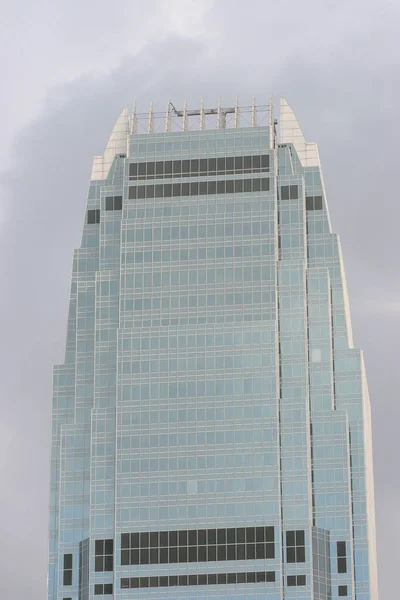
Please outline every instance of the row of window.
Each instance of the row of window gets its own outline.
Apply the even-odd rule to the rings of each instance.
[[[191,182],[181,183],[131,186],[129,188],[129,199],[162,198],[188,196],[229,194],[234,193],[266,192],[270,190],[270,178],[257,178],[249,179],[224,180],[216,181]]]
[[[268,526],[266,527],[251,527],[192,530],[188,530],[155,532],[125,533],[121,534],[121,549],[157,548],[183,546],[211,545],[220,544],[250,543],[261,542],[274,542],[274,526]]]
[[[126,589],[156,587],[188,586],[207,585],[254,583],[271,583],[275,582],[275,572],[269,571],[267,572],[253,572],[231,573],[205,574],[181,575],[175,575],[155,577],[143,577],[121,578],[121,588]]]
[[[256,172],[269,171],[269,155],[256,155],[252,156],[244,156],[192,159],[134,163],[130,163],[129,168],[129,178],[134,180],[187,177],[208,176],[219,174],[236,174],[248,172]]]
[[[304,575],[291,575],[287,577],[287,585],[288,587],[301,586],[305,586],[306,584],[306,576]]]
[[[134,550],[121,550],[121,565],[173,564],[176,563],[199,562],[208,562],[238,560],[271,559],[275,558],[275,551],[273,543],[261,543],[257,544],[238,544],[199,546],[174,547],[157,549],[157,548]]]
[[[105,198],[105,210],[108,211],[118,210],[122,210],[122,196],[110,196]]]
[[[287,200],[298,199],[298,185],[284,185],[286,186],[281,186],[281,191],[280,196],[281,200]]]

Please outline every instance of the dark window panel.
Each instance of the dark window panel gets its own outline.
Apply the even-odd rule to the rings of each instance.
[[[275,548],[274,543],[271,542],[267,542],[265,546],[266,552],[266,554],[265,558],[267,559],[271,559],[275,558]]]
[[[158,198],[163,197],[163,185],[161,184],[156,184],[155,187],[155,198]]]
[[[146,197],[149,198],[154,198],[155,196],[155,186],[153,185],[147,185],[146,188]]]
[[[209,195],[213,195],[216,194],[217,188],[217,182],[215,181],[210,181],[208,182],[207,183],[207,192]]]
[[[137,177],[138,167],[137,163],[130,163],[129,168],[129,176],[132,177]]]
[[[136,199],[137,197],[137,188],[134,186],[130,186],[129,189],[128,195],[129,199]]]
[[[252,573],[248,572],[247,575],[247,583],[255,583],[256,581],[256,573]]]
[[[87,212],[87,224],[96,224],[100,223],[100,209],[89,209]]]
[[[199,171],[199,159],[191,159],[190,164],[190,172],[193,174],[197,174]]]
[[[212,544],[210,545],[216,544],[217,540],[217,533],[216,529],[211,529],[207,531],[208,537],[208,544]]]
[[[69,569],[72,569],[72,554],[64,554],[63,565],[65,570]]]
[[[181,162],[180,160],[174,160],[173,163],[173,174],[174,176],[178,176],[180,175],[182,171]]]
[[[338,573],[342,574],[343,573],[347,573],[347,562],[346,558],[338,558],[337,561]]]
[[[149,578],[147,577],[140,577],[139,582],[140,589],[141,588],[148,588],[149,586]]]
[[[190,586],[197,585],[197,574],[193,574],[188,576],[188,585]]]
[[[245,560],[246,558],[246,548],[245,544],[238,544],[236,548],[237,560]]]
[[[199,169],[199,173],[204,176],[207,172],[207,159],[200,159]]]
[[[271,571],[266,573],[266,581],[269,582],[275,582],[275,572]]]
[[[188,575],[179,575],[178,578],[178,585],[181,586],[187,586],[188,584]]]
[[[113,554],[113,540],[111,539],[106,539],[108,540],[104,540],[104,553],[105,555],[109,555]]]
[[[171,197],[172,195],[172,184],[165,183],[164,186],[164,197]]]
[[[298,186],[296,185],[290,185],[290,199],[298,199]]]
[[[175,547],[170,547],[169,550],[169,562],[172,563],[177,563],[178,561],[178,549]]]
[[[225,544],[226,542],[226,529],[218,529],[217,532],[217,544]]]
[[[236,578],[236,573],[228,573],[227,576],[227,583],[230,584],[236,584],[237,576]]]
[[[314,197],[312,196],[306,196],[306,210],[309,211],[314,209]]]
[[[139,555],[139,550],[137,549],[131,549],[130,554],[130,564],[135,565],[135,564],[138,565],[140,561],[139,560],[140,556]]]
[[[104,569],[104,557],[102,556],[96,556],[95,559],[95,571],[98,572],[102,572]]]
[[[297,586],[305,586],[306,584],[306,575],[297,575]]]
[[[227,528],[226,535],[227,543],[230,544],[234,544],[236,541],[236,532],[235,528],[229,528],[228,530]]]
[[[264,527],[256,527],[256,542],[264,542]]]
[[[178,550],[178,562],[187,562],[188,560],[188,553],[187,548],[188,547],[180,546]]]
[[[190,171],[190,160],[186,159],[182,161],[182,173],[184,174],[188,174]]]
[[[147,532],[141,532],[140,535],[139,539],[140,541],[140,547],[143,548],[148,548],[149,546],[149,533]]]
[[[256,559],[262,559],[266,558],[266,554],[265,545],[263,544],[256,544]]]
[[[206,195],[207,193],[207,182],[205,181],[201,181],[203,182],[199,182],[199,195]]]
[[[227,546],[227,560],[236,560],[236,546],[233,544],[231,544]]]
[[[269,167],[269,155],[262,155],[261,158],[261,168],[264,169],[268,169]]]
[[[185,531],[179,531],[178,534],[178,540],[179,546],[187,546],[188,542],[188,532],[184,530]]]
[[[130,587],[130,582],[129,578],[121,578],[121,589],[126,589]]]
[[[121,565],[128,565],[133,563],[130,563],[130,553],[128,549],[122,549],[121,552]],[[132,564],[136,564],[138,563],[134,563]]]
[[[167,587],[168,585],[168,576],[160,576],[159,581],[159,586],[162,587]]]
[[[246,573],[238,573],[236,574],[237,582],[238,584],[242,583],[246,583]]]
[[[232,157],[227,157],[226,160],[226,171],[228,174],[232,174],[234,170],[234,158]]]
[[[246,179],[244,180],[243,181],[243,192],[247,193],[252,191],[252,180],[250,179]]]
[[[182,183],[182,196],[188,196],[190,193],[190,186],[189,182],[185,182],[187,183]]]
[[[346,585],[340,585],[342,586],[338,586],[338,596],[341,597],[347,597],[348,595],[348,586]]]
[[[111,197],[106,197],[105,200],[105,210],[108,211],[112,211],[114,208],[114,199],[111,195]]]
[[[149,549],[147,548],[145,548],[140,550],[140,564],[149,564]]]
[[[206,546],[199,546],[198,549],[198,562],[203,562],[207,561],[207,550]]]
[[[146,163],[139,163],[138,166],[138,173],[139,179],[143,179],[146,175]]]
[[[287,531],[286,534],[286,546],[295,546],[295,532],[293,531]]]
[[[294,563],[296,562],[296,558],[295,549],[294,547],[287,547],[286,550],[286,559],[287,563]]]
[[[226,180],[225,183],[225,190],[227,194],[229,194],[234,193],[235,187],[235,181],[233,180]]]
[[[122,210],[122,196],[115,196],[114,199],[114,210]]]
[[[216,561],[217,559],[217,555],[216,546],[208,546],[208,561]]]
[[[105,595],[109,595],[113,593],[113,587],[112,583],[107,583],[109,584],[104,584],[104,593]]]
[[[224,545],[221,545],[217,546],[217,560],[220,561],[224,561],[227,559],[226,552],[227,554],[226,546]]]
[[[151,548],[150,551],[150,564],[158,564],[159,562],[159,553],[158,548]]]
[[[296,586],[296,576],[294,575],[289,575],[291,576],[287,576],[287,585],[288,587],[292,587]]]
[[[180,183],[174,183],[172,187],[172,196],[174,197],[178,197],[182,195],[182,187]]]
[[[217,583],[217,575],[215,574],[207,574],[207,578],[208,582],[209,585],[213,585]]]
[[[240,528],[237,528],[236,531],[237,541],[238,543],[242,543],[245,542],[246,536],[246,531],[244,527]]]
[[[270,182],[269,178],[262,178],[261,181],[261,191],[269,191],[270,189]]]
[[[265,582],[266,580],[266,573],[264,572],[259,572],[257,573],[256,574],[256,582]]]
[[[247,560],[251,560],[256,558],[255,549],[255,544],[247,544],[246,547],[246,556]]]
[[[147,176],[154,176],[155,172],[155,163],[153,162],[148,162],[147,165]]]
[[[253,188],[253,192],[257,192],[261,191],[261,180],[259,179],[253,179],[252,184]]]
[[[159,554],[160,563],[164,564],[168,563],[168,548],[164,547],[163,547],[161,548],[160,549],[160,556]]]
[[[188,558],[189,562],[198,562],[198,550],[197,546],[193,546],[188,548]]]
[[[289,193],[290,187],[288,186],[281,186],[281,200],[289,200],[290,196],[290,191]]]
[[[63,573],[63,584],[64,586],[68,586],[72,585],[72,570],[65,570]]]
[[[301,562],[305,562],[305,547],[304,547],[301,546],[296,548],[296,562],[300,563]]]
[[[158,548],[159,544],[159,533],[157,532],[150,532],[149,545],[153,548]]]
[[[235,157],[234,158],[235,170],[238,171],[242,171],[243,169],[243,157],[237,156]]]
[[[217,576],[217,583],[220,584],[226,584],[227,578],[227,574],[223,573],[218,573]]]
[[[221,181],[217,181],[217,194],[225,194],[226,192],[226,184],[225,180]]]
[[[261,167],[261,156],[257,155],[252,157],[252,166],[253,170],[259,170]]]
[[[178,544],[178,532],[174,531],[170,531],[172,532],[169,532],[169,546],[177,546]]]
[[[161,547],[165,547],[169,545],[168,544],[169,532],[164,531],[159,533],[159,544]]]
[[[191,182],[191,186],[190,193],[192,195],[198,195],[198,182]]]
[[[235,193],[242,193],[243,191],[243,180],[242,180],[239,179],[234,181],[234,189]]]
[[[226,169],[226,161],[225,157],[220,157],[216,159],[217,167],[217,171],[220,172],[224,172]]]
[[[135,577],[130,579],[130,587],[133,588],[139,588],[140,586],[140,581],[138,577]]]
[[[196,577],[198,578],[197,585],[207,585],[207,575],[205,574],[200,574]]]
[[[314,210],[322,210],[323,208],[322,196],[315,196],[314,199]]]
[[[340,557],[346,557],[346,542],[344,541],[338,541],[337,544],[337,556]]]
[[[157,163],[156,161],[155,168],[156,176],[162,176],[164,172],[164,163],[160,161],[158,161]],[[171,165],[170,169],[171,169],[169,172],[171,173],[172,172],[172,165],[170,161],[167,161],[165,164],[165,168],[167,169],[168,162]]]
[[[252,167],[252,157],[250,156],[244,156],[243,159],[243,168],[246,172],[246,170],[250,170]]]
[[[146,192],[146,188],[147,186],[142,185],[137,187],[137,199],[144,199],[145,197]]]
[[[176,576],[169,576],[169,585],[172,586],[177,586],[178,584],[178,577]]]
[[[97,595],[103,595],[103,584],[95,584],[94,589],[94,594]]]
[[[247,527],[246,530],[246,541],[247,543],[251,542],[255,542],[255,528],[253,527]]]
[[[305,544],[305,535],[304,530],[299,530],[295,532],[296,546],[304,546]]]
[[[150,587],[158,587],[159,585],[159,578],[157,577],[150,577]]]

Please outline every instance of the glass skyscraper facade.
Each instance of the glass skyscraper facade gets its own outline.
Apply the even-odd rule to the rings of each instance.
[[[274,120],[272,105],[177,111],[171,104],[162,118],[150,108],[142,134],[142,115],[121,112],[103,155],[94,159],[81,245],[74,253],[65,359],[65,363],[54,367],[48,600],[88,600],[100,597],[127,600],[220,600],[325,600],[343,597],[360,600],[378,600],[370,408],[362,353],[353,346],[347,290],[338,235],[332,233],[317,146],[306,142],[290,106],[282,99],[279,118]]]

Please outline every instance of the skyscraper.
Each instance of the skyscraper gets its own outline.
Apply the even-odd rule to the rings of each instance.
[[[344,597],[360,600],[378,600],[376,558],[370,408],[362,353],[353,344],[345,276],[339,240],[331,228],[317,146],[306,142],[290,106],[282,99],[278,121],[274,121],[272,105],[262,106],[177,110],[171,103],[162,116],[151,109],[145,116],[123,111],[116,123],[103,156],[95,157],[87,200],[81,247],[74,252],[65,359],[54,371],[48,600],[145,599],[329,600]]]

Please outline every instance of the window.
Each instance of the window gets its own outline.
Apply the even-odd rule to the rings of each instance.
[[[348,586],[346,585],[340,585],[342,586],[338,586],[338,596],[341,597],[347,597],[348,595]]]
[[[323,203],[322,196],[306,196],[306,209],[307,211],[318,210],[322,210],[323,208]]]
[[[287,200],[298,199],[298,193],[299,193],[298,189],[298,185],[287,185],[285,186],[281,186],[281,200]]]
[[[267,572],[253,572],[231,573],[178,575],[162,576],[121,578],[121,589],[135,589],[153,587],[166,587],[185,586],[231,584],[242,583],[270,583],[275,582],[275,571],[269,571]],[[94,587],[100,589],[102,585]],[[95,592],[95,594],[101,594],[102,592]]]
[[[346,542],[344,541],[338,541],[337,544],[337,570],[339,574],[347,573],[347,569]]]
[[[112,595],[113,593],[113,585],[112,583],[109,583],[105,584],[95,584],[94,589],[94,595]]]
[[[305,562],[305,537],[304,530],[300,530],[296,531],[286,531],[286,561],[289,563],[296,563]]]
[[[89,209],[87,212],[87,224],[96,224],[100,223],[100,209]]]
[[[113,571],[113,539],[108,539],[104,540],[95,540],[95,571],[98,572],[109,571]]]
[[[156,564],[166,564],[188,562],[195,562],[255,559],[274,559],[275,555],[274,527],[269,526],[265,527],[258,527],[199,530],[190,530],[143,533],[125,533],[121,535],[121,565]],[[99,553],[96,557],[100,568],[104,557],[100,539],[98,546]]]
[[[287,577],[287,583],[288,587],[299,586],[305,586],[306,584],[306,576],[304,575],[291,575]]]
[[[122,210],[122,196],[110,196],[105,198],[105,210],[108,211],[118,210]]]
[[[72,577],[73,559],[73,555],[71,554],[64,554],[63,563],[63,585],[66,586],[71,586],[72,584]]]

